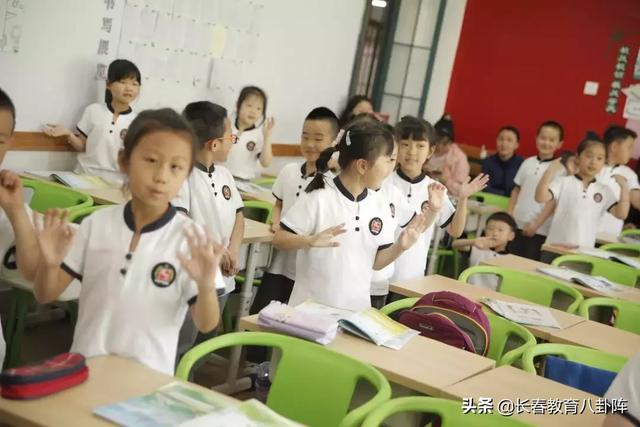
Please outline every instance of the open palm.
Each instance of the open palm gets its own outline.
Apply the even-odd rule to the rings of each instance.
[[[345,223],[326,229],[310,237],[310,247],[336,247],[340,245],[339,242],[334,241],[335,237],[346,232],[343,224]]]
[[[15,173],[5,170],[0,171],[0,206],[6,211],[13,209],[22,207],[24,203],[21,180],[19,178]]]
[[[482,190],[486,187],[489,181],[489,175],[485,174],[478,174],[472,181],[469,176],[466,181],[460,187],[458,194],[459,198],[468,198],[472,194]]]
[[[217,272],[226,249],[220,244],[214,241],[210,232],[203,233],[197,229],[195,225],[192,228],[185,231],[189,250],[189,255],[179,252],[177,254],[182,266],[187,272],[190,277],[199,285],[207,286],[213,288]]]
[[[423,232],[425,231],[427,223],[427,219],[424,213],[415,216],[410,222],[403,230],[400,235],[398,239],[398,244],[402,250],[406,250],[413,246]]]
[[[68,223],[68,211],[56,209],[52,209],[47,211],[42,220],[43,225],[41,229],[37,230],[37,234],[38,242],[42,258],[47,266],[59,266],[67,255],[72,245],[75,233]],[[34,212],[34,222],[36,222],[36,215]]]

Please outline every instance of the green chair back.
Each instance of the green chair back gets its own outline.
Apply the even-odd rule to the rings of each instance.
[[[24,187],[29,188],[33,190],[33,196],[29,204],[32,210],[42,213],[53,208],[68,209],[69,213],[92,206],[94,201],[90,196],[73,189],[58,184],[22,178],[21,180]]]
[[[640,257],[640,244],[634,243],[611,243],[600,246],[600,249],[616,253],[627,256],[634,257]]]
[[[536,339],[532,333],[522,326],[486,310],[484,311],[487,316],[490,323],[490,344],[487,356],[496,362],[496,366],[511,365],[518,362],[525,350],[535,345]],[[379,310],[388,316],[397,311],[410,308],[417,302],[419,298],[405,298],[386,305]]]
[[[191,369],[197,361],[218,350],[229,347],[241,345],[252,345],[272,347],[280,350],[281,355],[267,399],[267,406],[291,420],[310,426],[359,426],[365,417],[371,410],[390,398],[391,390],[389,383],[379,371],[367,364],[314,343],[283,335],[264,332],[241,332],[227,334],[205,341],[187,352],[178,365],[176,376],[185,380],[189,379]],[[367,402],[349,412],[349,408],[356,385],[360,380],[364,380],[372,385],[376,390],[375,395]]]
[[[271,189],[275,182],[276,178],[272,177],[263,177],[265,178],[261,178],[253,180],[253,184],[254,183],[261,186],[266,188],[267,189]]]
[[[495,206],[501,209],[507,211],[509,202],[509,197],[494,194],[485,192],[476,192],[470,196],[470,199],[476,200],[486,205]]]
[[[95,205],[88,207],[84,208],[75,210],[69,214],[69,222],[80,224],[82,220],[96,211],[104,208],[110,205]]]
[[[620,235],[623,236],[636,236],[640,237],[640,229],[625,229],[627,230],[623,230]]]
[[[541,305],[566,311],[570,313],[575,313],[584,298],[579,291],[568,285],[552,278],[533,273],[492,266],[475,266],[467,269],[461,273],[459,280],[465,282],[474,274],[491,274],[496,275],[500,278],[500,282],[498,292],[532,302]]]
[[[618,262],[591,256],[576,254],[559,256],[553,260],[552,264],[556,266],[563,266],[568,268],[595,276],[602,276],[617,283],[629,286],[636,286],[640,281],[640,270],[639,270]]]
[[[531,373],[537,374],[535,366],[535,359],[539,357],[550,355],[562,357],[567,360],[589,366],[614,372],[618,372],[624,365],[627,361],[627,357],[609,353],[594,349],[579,346],[564,344],[539,344],[525,351],[522,357],[522,369]]]
[[[502,416],[497,413],[487,414],[481,414],[473,413],[463,414],[462,407],[462,402],[447,399],[419,396],[412,396],[393,399],[382,404],[369,414],[362,425],[362,427],[377,427],[390,424],[384,423],[386,419],[393,415],[404,412],[414,412],[435,415],[440,418],[442,427],[474,426],[477,427],[519,427],[530,426],[532,425],[511,417]]]
[[[614,318],[613,326],[633,333],[640,334],[640,304],[628,301],[611,298],[598,297],[585,299],[580,306],[578,312],[579,315],[588,319],[597,321],[608,324],[613,314]]]
[[[253,200],[244,200],[244,206],[243,213],[245,217],[253,220],[259,222],[268,224],[271,220],[273,208],[274,205],[270,203],[265,201]]]

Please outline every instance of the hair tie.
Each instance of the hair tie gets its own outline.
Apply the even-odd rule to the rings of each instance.
[[[345,132],[345,130],[344,129],[340,129],[336,137],[331,144],[332,147],[334,147],[339,144],[340,141]]]
[[[353,143],[352,142],[350,138],[350,131],[347,131],[346,134],[345,141],[347,146],[349,146]]]

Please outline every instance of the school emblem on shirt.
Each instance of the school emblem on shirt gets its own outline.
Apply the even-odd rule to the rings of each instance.
[[[128,129],[125,128],[120,131],[120,137],[123,142],[126,136],[127,132]]]
[[[377,236],[381,232],[383,227],[383,223],[381,219],[377,217],[373,217],[369,223],[369,229],[372,234]]]
[[[395,205],[392,203],[389,204],[392,218],[395,218]]]
[[[601,202],[603,198],[602,194],[598,192],[594,194],[593,198],[596,203],[600,203]]]
[[[247,142],[246,146],[249,152],[250,151],[254,151],[256,144],[254,141],[251,141]]]
[[[222,187],[222,191],[223,197],[227,200],[229,200],[231,197],[231,191],[229,186],[225,185]]]
[[[421,211],[423,212],[428,209],[429,204],[428,200],[425,200],[421,205]]]
[[[152,280],[155,285],[162,288],[170,286],[175,280],[176,276],[176,271],[173,265],[167,262],[163,262],[155,265],[152,271]]]

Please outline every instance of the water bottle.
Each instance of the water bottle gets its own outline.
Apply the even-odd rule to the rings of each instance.
[[[485,159],[487,156],[487,152],[484,144],[483,146],[482,144],[479,155],[480,159]]]
[[[269,376],[270,361],[266,361],[259,364],[257,368],[256,375],[256,397],[260,402],[266,403],[267,397],[271,383]]]

